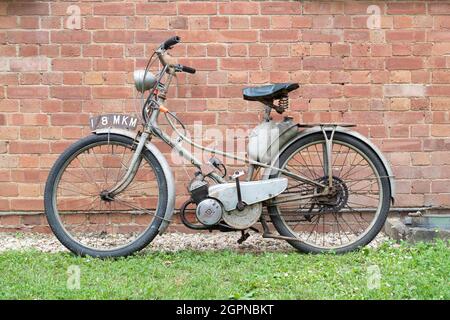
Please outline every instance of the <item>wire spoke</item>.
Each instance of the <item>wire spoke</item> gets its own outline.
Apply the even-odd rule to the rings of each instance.
[[[288,177],[288,186],[283,193],[279,195],[273,203],[288,228],[298,235],[300,240],[313,246],[321,248],[331,248],[347,246],[355,242],[370,230],[371,226],[369,216],[377,217],[379,210],[379,204],[382,200],[380,177],[374,166],[367,160],[366,155],[354,147],[334,139],[331,152],[333,157],[331,166],[333,170],[334,181],[336,185],[334,193],[328,194],[319,188],[300,183],[292,177]],[[325,170],[324,149],[322,140],[318,140],[307,145],[301,147],[284,163],[282,167],[293,171],[305,173],[314,179],[323,179],[328,175],[324,172],[322,177],[318,176],[318,168]]]

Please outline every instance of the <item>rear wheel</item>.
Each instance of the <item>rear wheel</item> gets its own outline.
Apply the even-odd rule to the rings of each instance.
[[[145,247],[157,234],[166,209],[168,193],[166,180],[159,162],[148,150],[143,150],[141,162],[135,177],[125,190],[111,198],[106,196],[107,192],[121,180],[127,170],[134,151],[134,140],[123,136],[111,134],[109,135],[92,135],[80,140],[72,145],[58,158],[50,172],[45,189],[45,211],[50,227],[58,239],[70,250],[79,255],[88,255],[98,257],[107,257],[126,256]]]
[[[332,251],[339,253],[348,252],[368,244],[379,233],[385,222],[390,206],[391,193],[389,181],[385,167],[374,151],[363,142],[351,136],[342,133],[336,132],[333,139],[332,150],[332,172],[333,192],[327,196],[315,196],[323,191],[323,189],[297,180],[291,176],[287,177],[289,182],[286,190],[272,201],[268,209],[272,222],[279,233],[284,236],[298,239],[287,241],[301,252],[318,253]],[[300,139],[284,151],[279,158],[279,167],[324,184],[328,184],[329,178],[326,170],[325,143],[323,133],[319,132]],[[270,178],[285,176],[281,173],[277,173]]]

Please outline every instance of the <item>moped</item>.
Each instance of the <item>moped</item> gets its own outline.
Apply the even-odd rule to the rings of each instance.
[[[45,188],[45,213],[51,229],[63,245],[76,254],[98,257],[126,256],[144,248],[159,234],[165,232],[173,217],[175,204],[175,180],[168,160],[151,140],[160,139],[194,167],[196,172],[188,186],[189,199],[179,209],[180,220],[189,228],[199,230],[240,231],[240,242],[247,240],[250,230],[261,233],[263,237],[284,240],[301,252],[318,253],[330,251],[344,253],[367,245],[379,233],[385,222],[395,191],[392,171],[386,159],[374,144],[362,135],[350,129],[354,125],[329,123],[311,124],[297,124],[289,116],[278,122],[271,117],[272,110],[282,115],[289,106],[288,93],[300,87],[295,83],[281,83],[243,89],[243,99],[262,103],[264,113],[262,122],[251,131],[248,141],[247,156],[239,156],[199,144],[189,137],[181,120],[166,106],[167,94],[173,79],[181,72],[193,74],[196,69],[173,62],[167,51],[180,42],[180,38],[175,36],[165,41],[154,51],[145,69],[134,71],[135,88],[143,95],[140,118],[122,114],[108,114],[90,118],[92,134],[72,144],[58,158],[51,169]],[[227,158],[247,164],[245,170],[234,170],[229,176],[223,159]],[[204,163],[192,154],[183,143],[213,154],[211,158]],[[169,135],[157,122],[162,114],[175,135]],[[149,67],[155,61],[159,61],[160,68],[153,73]],[[143,129],[135,132],[139,119]]]

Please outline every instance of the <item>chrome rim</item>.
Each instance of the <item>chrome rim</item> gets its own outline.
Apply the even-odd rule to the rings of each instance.
[[[58,221],[69,238],[83,247],[99,251],[111,251],[123,248],[135,242],[144,235],[154,221],[159,202],[159,183],[152,165],[143,157],[135,177],[126,189],[111,200],[102,196],[104,192],[121,180],[127,170],[134,152],[128,144],[115,141],[101,141],[89,145],[79,150],[65,162],[56,179],[53,197],[53,206]]]
[[[338,249],[346,247],[360,240],[372,229],[381,212],[383,200],[383,190],[380,177],[372,161],[361,151],[355,147],[345,142],[334,140],[332,150],[333,185],[336,190],[334,197],[324,198],[313,197],[312,195],[321,191],[318,188],[288,177],[288,188],[274,200],[275,206],[283,222],[293,236],[308,245],[321,249]],[[323,183],[328,183],[328,176],[324,169],[324,147],[325,141],[315,141],[301,147],[286,160],[282,168]]]

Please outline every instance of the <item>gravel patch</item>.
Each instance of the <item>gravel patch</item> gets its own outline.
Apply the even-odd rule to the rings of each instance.
[[[240,233],[203,233],[189,234],[175,232],[177,233],[168,233],[156,237],[147,248],[144,249],[145,252],[157,251],[174,252],[182,250],[208,251],[227,250],[232,250],[242,252],[291,252],[296,251],[285,240],[265,239],[261,235],[253,233],[244,243],[238,245],[237,241],[240,237]],[[56,238],[54,235],[43,234],[19,233],[14,234],[8,233],[0,233],[0,252],[11,250],[23,250],[36,249],[43,252],[61,252],[68,251]],[[369,247],[377,247],[383,242],[389,239],[385,234],[381,233],[369,244]]]

